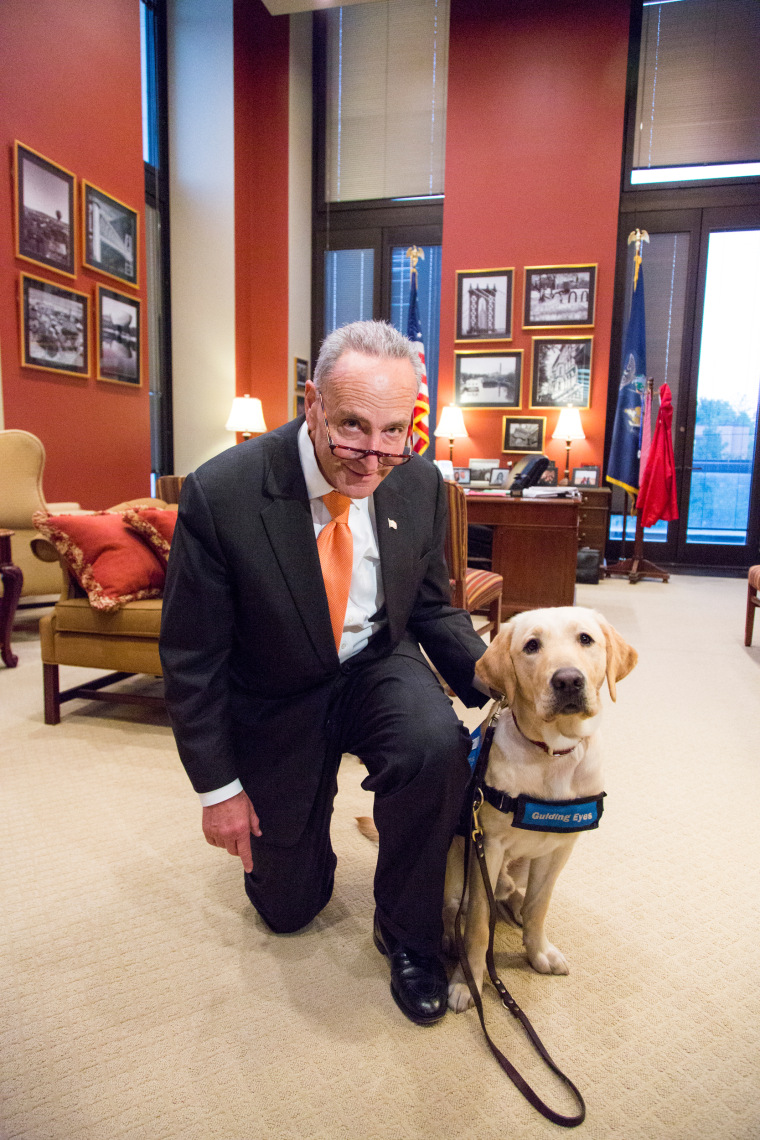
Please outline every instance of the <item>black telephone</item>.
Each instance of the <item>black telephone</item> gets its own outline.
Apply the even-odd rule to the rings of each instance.
[[[521,491],[538,483],[543,473],[549,465],[550,461],[546,455],[526,455],[515,464],[511,471],[507,487],[508,491]]]

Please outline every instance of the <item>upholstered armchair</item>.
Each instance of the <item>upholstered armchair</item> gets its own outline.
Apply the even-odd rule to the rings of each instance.
[[[45,450],[41,441],[31,433],[21,430],[0,430],[0,528],[14,531],[11,541],[11,555],[13,563],[22,570],[23,578],[21,597],[58,595],[62,590],[63,578],[57,558],[52,562],[42,562],[34,556],[31,544],[40,535],[31,522],[34,511],[45,510],[55,514],[79,509],[79,503],[46,504],[42,488],[42,478],[45,462]]]

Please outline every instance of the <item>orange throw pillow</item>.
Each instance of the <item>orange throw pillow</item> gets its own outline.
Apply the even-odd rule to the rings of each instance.
[[[177,518],[177,509],[162,509],[150,507],[140,507],[124,510],[124,522],[139,534],[149,545],[164,567],[166,566]]]
[[[42,510],[33,515],[33,524],[55,547],[87,594],[90,604],[99,611],[114,611],[131,601],[161,597],[166,571],[155,553],[124,522],[122,514],[105,511],[81,515],[49,515]]]

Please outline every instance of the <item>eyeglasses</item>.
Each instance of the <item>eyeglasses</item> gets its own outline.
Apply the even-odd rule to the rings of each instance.
[[[355,460],[360,460],[370,456],[376,456],[380,465],[387,466],[399,466],[408,462],[412,458],[411,443],[412,424],[410,423],[407,433],[403,454],[395,454],[369,449],[360,449],[335,443],[332,438],[324,407],[324,403],[321,392],[319,392],[320,403],[327,433],[329,447],[333,456],[340,459]]]

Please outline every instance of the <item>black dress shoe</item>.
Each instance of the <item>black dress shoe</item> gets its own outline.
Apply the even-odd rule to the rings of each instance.
[[[402,945],[394,938],[383,933],[375,916],[373,935],[374,942],[378,950],[389,958],[391,973],[391,993],[398,1006],[409,1019],[419,1025],[430,1025],[441,1019],[447,1011],[448,978],[442,962],[436,955],[425,955]]]

